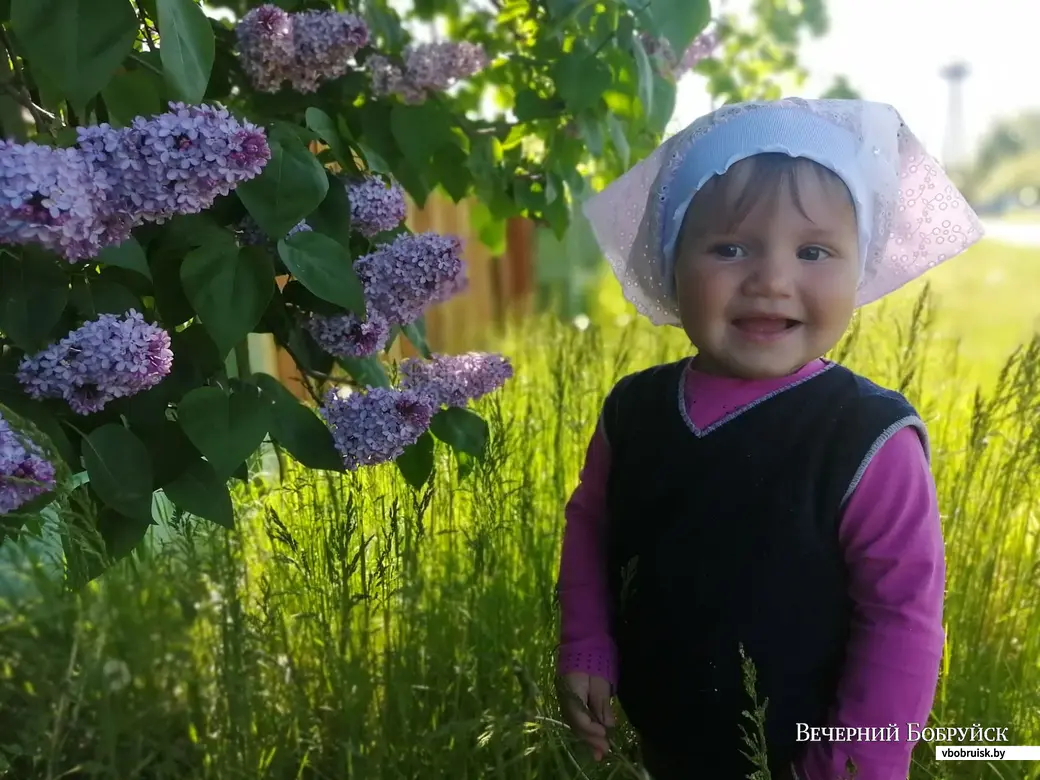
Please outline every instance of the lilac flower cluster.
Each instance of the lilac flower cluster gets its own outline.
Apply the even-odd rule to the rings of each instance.
[[[719,32],[715,29],[700,33],[684,52],[681,57],[677,57],[669,41],[665,38],[656,38],[647,33],[642,34],[641,39],[648,54],[659,60],[663,73],[677,80],[703,60],[711,56],[719,46],[721,39]]]
[[[102,410],[112,399],[132,396],[158,384],[171,370],[173,358],[170,337],[166,331],[145,321],[140,313],[132,309],[125,315],[104,314],[71,332],[57,343],[34,355],[23,357],[17,375],[28,395],[37,399],[62,397],[77,414],[86,415]]]
[[[346,188],[351,207],[351,223],[365,238],[371,238],[381,232],[392,230],[399,226],[407,216],[407,209],[404,192],[397,182],[392,181],[389,186],[378,176],[369,176],[359,181],[351,181],[347,183]]]
[[[286,81],[298,92],[313,94],[323,82],[339,78],[348,71],[348,62],[369,40],[369,32],[363,21],[352,14],[330,11],[310,10],[291,14],[271,4],[266,4],[252,10],[243,17],[236,29],[239,57],[244,70],[256,89],[270,93],[278,92]]]
[[[382,55],[373,55],[366,60],[370,70],[373,92],[377,95],[397,94],[404,102],[411,104],[422,103],[431,92],[446,90],[458,81],[473,76],[488,66],[488,57],[481,46],[468,42],[437,42],[408,47],[404,53],[404,69],[400,68]]]
[[[31,143],[21,144],[0,140],[0,243],[11,245],[34,243],[62,255],[71,261],[82,260],[96,255],[104,245],[111,242],[102,212],[106,196],[104,175],[93,169],[78,150],[49,147]]]
[[[55,468],[51,463],[44,459],[38,447],[30,440],[16,432],[4,417],[0,414],[0,515],[8,514],[24,504],[54,488],[55,484]]]
[[[330,390],[320,411],[331,431],[335,445],[347,469],[353,471],[362,466],[387,462],[396,459],[428,429],[435,410],[427,398],[417,393],[386,388],[370,388],[363,392],[354,392],[344,395],[335,389]]]
[[[325,316],[312,314],[307,321],[307,327],[315,341],[324,351],[336,357],[345,358],[361,358],[373,355],[385,347],[390,335],[390,325],[384,317],[376,311],[371,311],[365,320],[361,320],[355,315],[349,313],[337,316]]]
[[[171,111],[151,118],[137,117],[130,127],[116,130],[107,124],[77,129],[78,146],[65,149],[0,141],[0,244],[37,244],[74,263],[95,257],[105,247],[125,242],[133,228],[150,221],[161,222],[177,214],[197,213],[211,206],[218,196],[228,194],[236,185],[259,174],[271,155],[263,130],[247,122],[239,122],[223,108],[170,103]]]
[[[391,324],[408,324],[419,318],[429,304],[444,301],[466,288],[465,267],[461,256],[462,244],[458,237],[427,232],[419,234],[405,234],[356,261],[355,269],[363,285],[369,310],[377,312]]]
[[[170,111],[150,118],[137,117],[129,128],[115,129],[106,124],[78,129],[78,146],[89,163],[106,174],[109,207],[134,215],[133,227],[148,222],[161,223],[175,215],[198,213],[210,207],[218,197],[229,194],[236,185],[258,175],[271,157],[264,130],[248,122],[239,122],[226,108],[170,102]]]
[[[479,399],[502,387],[513,375],[513,369],[508,359],[499,354],[472,352],[459,355],[439,355],[428,361],[413,357],[403,361],[400,368],[402,377],[400,389],[416,392],[430,399],[437,409],[443,406],[464,407],[470,401]]]

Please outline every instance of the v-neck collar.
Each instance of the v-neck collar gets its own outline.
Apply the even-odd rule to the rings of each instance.
[[[690,357],[685,361],[679,376],[677,395],[679,410],[683,420],[688,429],[698,438],[702,438],[754,408],[771,399],[783,393],[795,388],[833,368],[837,364],[825,360],[821,367],[802,377],[765,394],[725,415],[710,425],[702,429],[695,424],[689,414],[686,403],[686,389],[688,378],[691,373],[692,362],[694,358]]]

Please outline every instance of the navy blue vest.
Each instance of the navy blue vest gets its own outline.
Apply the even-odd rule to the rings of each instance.
[[[836,364],[757,402],[701,432],[686,415],[682,389],[687,359],[628,375],[610,392],[603,408],[603,427],[610,443],[612,464],[608,485],[608,565],[615,610],[614,634],[620,651],[619,701],[654,759],[646,762],[655,779],[743,780],[754,770],[742,753],[749,750],[739,726],[754,737],[757,727],[741,713],[755,707],[745,690],[740,651],[755,665],[758,703],[766,699],[766,741],[773,780],[786,779],[803,743],[797,743],[797,724],[826,725],[840,675],[853,606],[847,594],[847,573],[837,535],[841,510],[873,452],[894,432],[910,423],[924,429],[915,410],[902,395],[882,388]]]

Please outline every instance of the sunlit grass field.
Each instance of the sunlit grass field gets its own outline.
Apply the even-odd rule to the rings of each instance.
[[[626,731],[618,733],[618,751],[603,765],[594,765],[560,725],[551,692],[556,621],[553,592],[565,505],[606,390],[625,372],[685,354],[680,332],[658,330],[628,316],[608,282],[587,325],[537,320],[508,335],[501,346],[518,370],[507,389],[478,405],[493,429],[487,459],[462,479],[449,452],[440,451],[433,487],[416,494],[389,465],[348,477],[288,470],[280,490],[259,478],[237,489],[238,531],[229,535],[184,517],[169,517],[147,553],[121,565],[78,596],[63,595],[39,565],[0,612],[0,778],[27,779],[175,780],[508,779],[638,777]],[[933,296],[923,299],[920,283],[863,314],[833,357],[908,394],[929,422],[948,549],[948,647],[932,725],[1007,727],[1011,745],[1040,744],[1040,483],[1040,341],[1029,341],[1040,307],[1040,253],[985,244],[932,274]],[[1026,763],[934,762],[934,746],[918,747],[912,778],[1037,778],[1040,765]],[[1026,351],[1008,361],[1015,344],[1026,344]]]

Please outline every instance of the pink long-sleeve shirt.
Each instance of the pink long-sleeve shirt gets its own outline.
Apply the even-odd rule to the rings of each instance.
[[[845,777],[847,759],[856,764],[856,780],[905,780],[915,742],[908,739],[907,723],[925,725],[933,704],[944,642],[942,614],[945,579],[944,546],[933,478],[923,444],[916,430],[907,426],[888,439],[875,454],[844,509],[839,534],[850,576],[850,594],[856,606],[845,666],[828,723],[809,725],[881,728],[896,724],[899,741],[811,741],[797,770],[800,780],[834,780]],[[578,485],[568,503],[558,583],[561,617],[558,672],[582,672],[603,677],[617,686],[617,652],[609,630],[610,612],[604,555],[607,480],[610,464],[609,445],[598,427],[588,448]],[[684,399],[691,420],[701,429],[769,393],[822,369],[826,363],[819,359],[784,378],[751,381],[705,374],[691,368]]]

